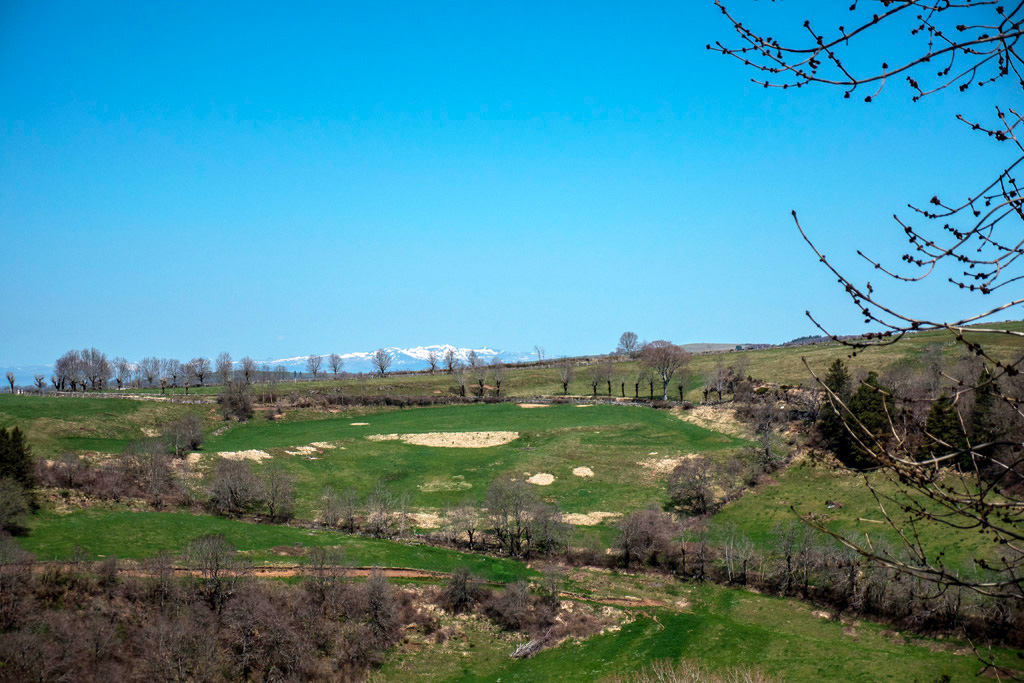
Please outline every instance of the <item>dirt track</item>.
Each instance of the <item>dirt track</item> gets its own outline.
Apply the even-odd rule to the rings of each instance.
[[[382,572],[389,578],[414,579],[442,579],[448,577],[449,573],[399,567],[353,567],[345,569],[344,574],[350,577],[367,577],[374,568]],[[289,578],[303,575],[304,565],[261,565],[238,570],[222,572],[227,576],[251,576],[259,578]],[[665,607],[663,603],[644,598],[589,596],[577,593],[564,591],[559,593],[561,598],[621,607]],[[39,573],[51,568],[72,569],[76,566],[70,563],[48,562],[32,562],[32,571]],[[123,575],[139,577],[153,577],[156,572],[135,566],[130,567],[119,567],[118,572]],[[179,567],[171,569],[176,576],[202,576],[202,570]]]

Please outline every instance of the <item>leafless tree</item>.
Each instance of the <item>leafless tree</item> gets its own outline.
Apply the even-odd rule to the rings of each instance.
[[[4,374],[10,386],[10,393],[14,395],[15,387],[15,376],[13,372],[8,371]]]
[[[458,359],[454,349],[448,346],[445,351],[443,357],[444,365],[448,374],[452,374]]]
[[[107,383],[112,373],[110,364],[105,354],[94,347],[87,349],[83,349],[80,355],[81,359],[81,365],[84,375],[88,380],[92,389],[97,390],[102,389]]]
[[[248,356],[244,356],[239,362],[241,372],[246,384],[252,384],[257,368],[257,364],[255,360]]]
[[[703,398],[705,403],[708,403],[709,394],[713,393],[717,394],[718,401],[722,402],[722,394],[727,388],[729,373],[720,357],[716,359],[715,366],[706,372],[704,376]]]
[[[537,357],[537,362],[543,362],[545,355],[545,348],[540,345],[535,345],[534,350]]]
[[[189,371],[201,387],[204,386],[205,382],[211,371],[211,364],[208,358],[202,357],[196,357],[190,360],[188,366]]]
[[[474,548],[475,538],[480,526],[480,514],[476,503],[470,499],[446,511],[445,522],[451,536],[451,540],[456,540],[464,533],[468,541],[469,548]]]
[[[152,387],[159,377],[161,370],[161,364],[160,359],[153,357],[146,357],[141,360],[138,365],[138,369],[140,376],[146,380],[148,386]]]
[[[263,474],[263,491],[269,519],[273,522],[287,521],[293,516],[295,504],[295,477],[290,474],[280,464],[272,463]]]
[[[486,383],[488,375],[488,367],[482,363],[475,366],[469,366],[468,371],[470,377],[477,385],[477,395],[482,398],[485,392]]]
[[[38,390],[42,390],[45,385],[45,375],[41,374],[34,374],[34,381],[35,385]]]
[[[215,362],[216,372],[221,383],[227,385],[233,379],[234,365],[233,360],[230,354],[226,352],[222,352],[217,357]]]
[[[626,331],[620,335],[616,353],[632,355],[639,349],[639,343],[638,336],[633,331]]]
[[[331,486],[325,486],[321,494],[320,499],[321,510],[319,517],[320,522],[329,527],[335,527],[341,518],[341,498],[337,491]]]
[[[123,357],[117,357],[112,360],[114,376],[118,389],[122,389],[131,382],[133,367],[129,361]]]
[[[718,472],[714,462],[703,456],[696,456],[685,459],[676,466],[669,477],[668,488],[670,497],[676,506],[695,515],[703,515],[714,511],[717,505],[714,489],[718,481]]]
[[[347,489],[341,493],[339,501],[339,509],[341,514],[340,521],[342,525],[346,527],[350,533],[354,533],[356,528],[356,523],[360,510],[360,498],[358,492],[353,489]]]
[[[220,612],[227,600],[231,597],[235,583],[239,576],[240,563],[234,547],[223,535],[213,534],[199,537],[190,543],[184,551],[184,559],[187,566],[200,571],[207,599],[214,610]]]
[[[495,480],[487,491],[485,505],[488,512],[489,524],[501,548],[510,556],[525,556],[529,554],[529,528],[532,510],[537,501],[524,481],[501,478]]]
[[[385,377],[388,369],[392,364],[394,359],[390,351],[384,348],[379,348],[371,355],[371,361],[376,369],[379,376],[381,377]]]
[[[390,538],[397,535],[399,527],[398,515],[400,506],[398,496],[381,481],[378,481],[367,500],[367,510],[366,529],[370,534],[382,538]]]
[[[440,361],[440,357],[436,350],[430,349],[427,354],[427,358],[426,358],[429,368],[430,374],[433,375],[437,368]]]
[[[466,362],[469,368],[473,370],[480,366],[483,362],[480,356],[476,350],[470,349],[466,357]]]
[[[565,360],[558,364],[558,372],[559,380],[563,387],[563,393],[568,396],[568,384],[573,380],[574,369],[571,360]]]
[[[465,364],[460,361],[456,360],[453,366],[452,373],[460,396],[466,397],[467,371]]]
[[[77,350],[70,350],[61,355],[55,363],[54,367],[56,380],[55,387],[58,391],[64,391],[72,381],[77,372],[77,368],[80,362]]]
[[[266,501],[265,489],[261,480],[253,471],[250,462],[223,459],[218,461],[210,477],[209,492],[211,504],[219,514],[234,515],[252,511]]]
[[[316,354],[312,354],[307,357],[305,368],[307,372],[313,375],[313,378],[316,379],[323,361],[323,356]]]
[[[337,376],[342,370],[344,366],[344,360],[338,353],[331,353],[328,357],[328,364],[334,377],[337,378]]]
[[[655,372],[662,382],[663,394],[663,400],[668,400],[668,385],[671,379],[676,372],[688,365],[691,355],[681,347],[664,340],[657,340],[646,345],[640,354],[641,363]]]
[[[622,554],[623,563],[629,568],[635,560],[642,564],[647,564],[660,554],[668,553],[675,538],[679,536],[680,530],[672,515],[659,510],[654,504],[647,508],[631,513],[618,524],[619,536],[616,546]]]
[[[587,368],[587,375],[588,381],[592,388],[592,395],[596,398],[599,386],[601,385],[605,377],[605,369],[602,363],[597,362],[595,363],[591,363]]]
[[[251,385],[231,382],[226,385],[218,395],[217,400],[225,419],[234,419],[238,421],[245,421],[253,416],[253,394]]]
[[[499,358],[494,358],[491,363],[491,375],[495,385],[495,395],[500,397],[501,390],[501,386],[507,374],[507,369],[504,363]]]
[[[736,58],[759,73],[757,80],[766,87],[790,88],[817,85],[840,88],[846,98],[867,88],[866,103],[880,96],[886,83],[905,80],[915,102],[939,91],[983,91],[1009,102],[995,102],[992,123],[956,118],[1009,149],[1013,158],[980,190],[955,193],[968,199],[948,203],[935,194],[923,205],[910,205],[914,221],[895,218],[908,243],[900,269],[857,251],[879,274],[900,283],[920,282],[931,276],[947,279],[954,287],[989,299],[975,313],[951,321],[920,316],[888,303],[870,283],[857,283],[817,249],[793,211],[796,229],[875,331],[855,340],[841,340],[808,314],[821,331],[857,352],[869,346],[889,345],[916,331],[944,330],[969,354],[983,361],[986,371],[971,382],[955,383],[952,401],[989,399],[1008,416],[995,430],[982,429],[979,439],[966,424],[954,443],[942,439],[927,457],[919,458],[913,443],[891,418],[885,440],[858,420],[844,400],[819,380],[833,409],[842,417],[852,440],[872,454],[899,491],[890,496],[868,484],[879,503],[881,514],[903,543],[902,553],[888,552],[875,542],[844,537],[813,515],[804,519],[879,565],[946,588],[958,586],[1013,603],[1018,610],[1024,601],[1024,499],[1016,492],[1024,461],[1024,394],[1019,387],[1024,355],[1002,356],[993,351],[992,338],[1024,338],[1024,333],[989,323],[1024,304],[1019,294],[1024,204],[1016,174],[1024,164],[1024,143],[1019,136],[1024,116],[1016,104],[1024,91],[1024,64],[1017,45],[1024,34],[1024,2],[1001,5],[983,0],[952,2],[914,0],[886,3],[875,11],[871,3],[851,3],[848,23],[831,32],[820,31],[820,21],[804,21],[805,40],[779,42],[780,26],[759,30],[735,16],[717,1],[741,43],[737,48],[717,42],[708,48]],[[981,572],[969,576],[946,567],[938,550],[927,546],[916,528],[936,524],[973,530],[1001,547],[997,558],[975,558]],[[900,61],[863,58],[898,45]],[[887,399],[897,406],[909,401],[889,391]],[[904,40],[892,40],[898,31],[908,34]],[[959,472],[943,469],[956,462]]]
[[[184,374],[184,369],[180,361],[173,359],[166,359],[164,362],[164,374],[171,382],[171,386],[176,388],[178,381]]]

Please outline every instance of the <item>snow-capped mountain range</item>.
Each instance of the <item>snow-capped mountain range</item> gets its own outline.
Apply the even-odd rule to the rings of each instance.
[[[497,358],[507,363],[525,362],[536,359],[536,353],[501,351],[485,347],[476,349],[462,348],[444,344],[412,347],[408,348],[390,347],[386,349],[394,359],[390,371],[419,370],[429,368],[428,355],[433,350],[438,356],[440,366],[447,351],[451,349],[460,360],[465,361],[471,351],[475,351],[478,356],[483,362],[488,363]],[[374,351],[361,351],[337,354],[344,360],[344,371],[354,373],[375,371],[371,359]],[[258,361],[273,368],[281,364],[290,371],[305,372],[309,355]],[[327,357],[330,353],[324,353],[321,372],[330,372]]]

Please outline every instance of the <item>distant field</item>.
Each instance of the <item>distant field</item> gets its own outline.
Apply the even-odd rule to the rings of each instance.
[[[815,372],[822,372],[836,358],[844,359],[854,369],[881,371],[899,361],[919,362],[927,347],[938,345],[948,360],[954,360],[961,349],[949,332],[939,331],[910,335],[894,345],[872,348],[859,353],[855,358],[849,358],[850,349],[835,343],[735,352],[694,355],[691,365],[692,377],[688,385],[688,399],[699,399],[703,375],[720,360],[728,366],[742,359],[748,363],[748,373],[756,378],[780,384],[809,385],[814,381],[801,360],[805,357]],[[441,371],[433,375],[424,372],[376,378],[367,377],[278,383],[276,391],[283,394],[312,390],[329,391],[340,389],[350,394],[371,395],[435,395],[452,393],[455,381]],[[523,367],[509,366],[507,379],[502,385],[502,394],[510,396],[554,396],[563,394],[556,367]],[[970,338],[984,341],[991,352],[1003,359],[1019,357],[1023,346],[1019,337],[973,334]],[[641,369],[635,361],[624,360],[614,363],[613,396],[621,396],[621,383],[626,383],[625,396],[632,397],[636,391],[634,386]],[[579,365],[569,388],[570,395],[590,396],[592,392],[585,365]],[[1024,322],[993,323],[992,328],[1024,331]],[[190,393],[215,394],[220,387],[192,387]],[[674,381],[670,389],[671,397],[678,398],[678,390]],[[607,395],[607,384],[599,387],[599,395]],[[641,385],[640,396],[647,396],[650,389]],[[183,394],[184,389],[167,389],[168,393]],[[160,389],[145,389],[150,393],[159,393]]]

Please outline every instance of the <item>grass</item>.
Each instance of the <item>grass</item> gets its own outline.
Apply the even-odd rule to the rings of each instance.
[[[951,680],[971,680],[982,666],[970,655],[954,654],[955,645],[920,638],[906,645],[902,637],[868,621],[846,624],[820,619],[810,608],[794,601],[773,598],[722,587],[683,585],[680,592],[691,605],[684,610],[646,609],[636,620],[620,629],[577,642],[569,641],[527,660],[511,660],[507,657],[517,643],[480,623],[466,622],[460,625],[467,638],[446,647],[428,647],[414,651],[397,651],[378,674],[379,680],[409,681],[428,675],[437,680],[468,681],[595,681],[633,672],[655,659],[696,659],[713,670],[722,670],[736,666],[753,667],[786,681],[933,681],[947,674]],[[1007,663],[1011,663],[1011,653],[1000,653]]]
[[[277,463],[293,474],[297,481],[299,515],[312,518],[325,485],[341,489],[353,488],[365,496],[379,480],[410,497],[411,508],[439,509],[469,498],[481,502],[490,483],[501,476],[519,477],[544,472],[556,477],[552,485],[533,489],[538,495],[556,502],[565,512],[626,512],[665,498],[663,480],[636,464],[655,451],[660,459],[699,451],[723,458],[744,445],[744,441],[684,422],[672,414],[643,407],[554,405],[535,409],[523,409],[514,404],[481,404],[386,411],[368,415],[276,423],[261,419],[235,426],[221,436],[211,438],[202,450],[208,453],[258,448],[273,454],[273,460],[260,462],[257,469]],[[487,448],[435,448],[392,441],[374,442],[364,438],[371,434],[518,430],[520,437],[507,445]],[[284,453],[287,449],[317,441],[337,444],[311,459]],[[595,474],[590,479],[573,476],[573,468],[589,466]],[[351,426],[351,421],[368,422],[367,426]]]
[[[522,563],[513,560],[489,557],[422,545],[411,545],[329,531],[260,524],[184,512],[135,512],[124,510],[97,510],[93,509],[63,514],[43,512],[33,517],[30,534],[17,539],[23,548],[44,561],[70,559],[78,548],[85,549],[88,560],[114,556],[126,559],[145,559],[163,551],[178,553],[193,539],[204,534],[222,534],[256,563],[280,562],[282,558],[275,552],[275,548],[300,546],[304,548],[335,545],[344,549],[347,562],[357,566],[405,567],[431,571],[450,572],[459,566],[466,566],[477,575],[489,581],[510,582],[536,574]],[[302,561],[302,556],[286,558],[289,562]]]
[[[103,398],[69,398],[0,394],[0,428],[19,427],[25,434],[36,457],[53,457],[66,450],[118,453],[131,441],[143,438],[146,430],[158,429],[163,425],[178,419],[188,412],[198,412],[209,427],[217,418],[210,406],[193,406],[152,401]]]
[[[773,532],[778,527],[798,520],[791,507],[803,515],[814,514],[824,519],[831,530],[855,533],[862,541],[867,533],[876,544],[881,540],[901,549],[903,543],[896,532],[884,521],[874,498],[865,483],[864,475],[845,470],[838,470],[804,461],[776,475],[776,483],[761,486],[728,505],[715,515],[712,525],[721,530],[733,526],[748,536],[759,549],[773,548]],[[1000,549],[980,534],[935,523],[919,526],[920,539],[926,549],[944,553],[943,559],[947,566],[969,571],[975,568],[972,558],[991,556]],[[895,494],[895,486],[881,474],[870,474],[869,478],[882,494]],[[902,517],[897,506],[887,505],[895,521]],[[827,509],[826,501],[838,502],[842,507]]]

